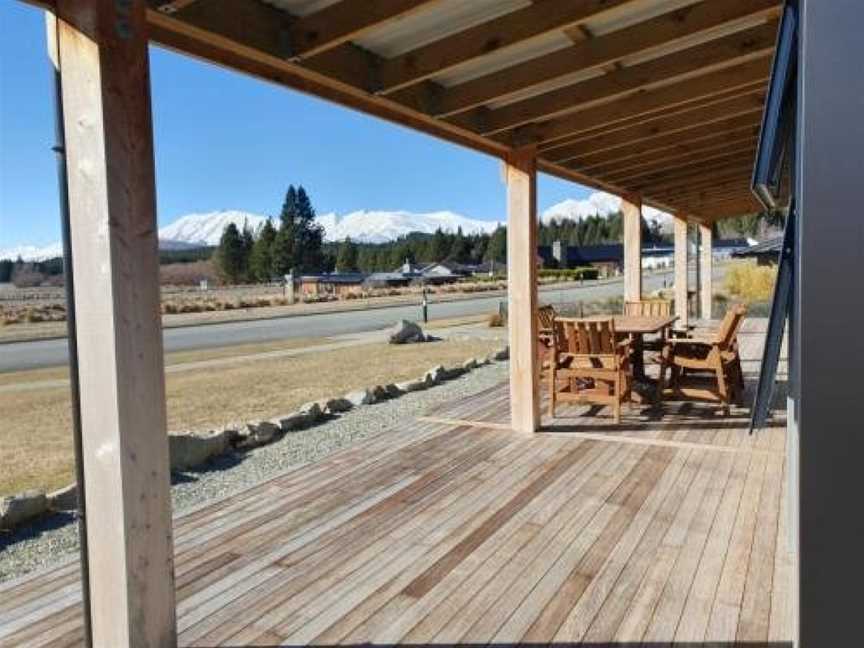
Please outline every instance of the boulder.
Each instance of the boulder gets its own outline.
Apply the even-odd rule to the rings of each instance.
[[[344,398],[351,403],[353,407],[372,404],[376,402],[376,398],[372,390],[366,389],[347,393]]]
[[[376,402],[382,400],[389,398],[390,396],[385,387],[380,385],[376,385],[370,389]]]
[[[295,412],[282,417],[280,417],[274,421],[279,427],[282,433],[287,433],[299,430],[305,427],[309,424],[309,420],[306,414],[299,412]]]
[[[384,386],[385,391],[390,398],[396,398],[400,396],[406,392],[402,389],[396,384],[391,383]]]
[[[324,408],[325,412],[329,414],[342,413],[350,410],[353,406],[352,402],[346,398],[334,398],[326,401]]]
[[[427,389],[430,385],[425,376],[423,377],[408,381],[399,383],[396,385],[402,392],[414,392]]]
[[[427,341],[427,337],[423,332],[420,326],[416,323],[408,320],[403,319],[398,321],[391,331],[389,341],[392,344],[421,343]]]
[[[36,490],[30,490],[0,499],[0,528],[10,529],[26,521],[39,516],[48,511],[48,501],[44,492]]]
[[[170,466],[172,470],[182,470],[202,464],[212,457],[224,453],[228,446],[228,436],[225,431],[216,431],[204,434],[194,433],[173,433],[169,435]]]
[[[476,357],[474,360],[476,364],[477,367],[481,367],[490,364],[490,360],[488,358],[484,357]]]
[[[309,424],[317,422],[325,415],[320,405],[316,402],[310,402],[301,406],[298,411],[301,414],[305,415]]]
[[[450,379],[457,378],[467,372],[462,366],[455,366],[445,370],[445,378]]]
[[[77,507],[77,484],[72,484],[47,494],[48,504],[49,509],[53,511],[74,511]]]
[[[477,360],[474,358],[470,358],[463,363],[462,368],[466,371],[470,371],[475,369],[479,366]]]
[[[492,354],[491,359],[497,361],[504,361],[509,359],[509,346],[501,349],[497,351]]]
[[[236,445],[241,448],[248,448],[263,445],[271,442],[282,430],[281,423],[277,423],[272,421],[260,420],[247,423],[244,429],[240,429],[240,442]]]
[[[439,365],[427,371],[424,377],[428,383],[435,384],[439,383],[447,379],[447,371],[443,365]]]

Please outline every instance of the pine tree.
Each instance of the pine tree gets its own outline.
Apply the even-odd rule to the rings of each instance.
[[[272,276],[273,264],[273,249],[277,232],[270,218],[268,218],[262,226],[253,245],[249,261],[249,272],[251,278],[260,282],[266,282],[270,280]]]
[[[428,250],[429,260],[433,262],[438,262],[445,259],[449,251],[449,247],[446,235],[440,227],[435,232],[430,242]]]
[[[449,251],[447,257],[448,260],[458,263],[466,263],[470,257],[470,243],[464,235],[461,227],[459,227],[454,237]]]
[[[339,247],[338,255],[336,261],[336,272],[357,272],[359,268],[359,255],[357,246],[348,236]]]
[[[224,230],[215,254],[216,265],[220,276],[228,283],[237,283],[242,280],[245,270],[245,253],[243,237],[234,223],[229,223]]]
[[[498,226],[492,234],[486,249],[485,260],[498,262],[502,263],[506,262],[507,256],[507,249],[506,228],[503,226]]]

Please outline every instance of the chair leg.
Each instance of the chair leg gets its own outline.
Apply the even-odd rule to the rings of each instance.
[[[622,385],[621,374],[619,371],[616,375],[614,382],[614,404],[613,402],[614,422],[616,425],[620,423],[621,417],[621,405]]]
[[[721,362],[715,369],[716,379],[717,377],[718,394],[723,405],[723,411],[727,417],[730,413],[730,404],[729,393],[727,385],[725,371]]]
[[[554,358],[550,363],[548,375],[549,399],[549,412],[550,418],[555,419],[556,393],[556,370]]]
[[[655,398],[655,404],[659,406],[662,402],[664,389],[665,389],[665,376],[668,363],[665,352],[661,352],[659,374]]]

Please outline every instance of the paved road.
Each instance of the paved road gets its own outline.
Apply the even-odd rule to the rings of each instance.
[[[417,319],[420,315],[419,307],[414,305],[397,305],[392,307],[337,313],[327,313],[272,319],[170,328],[164,330],[164,345],[167,352],[232,346],[247,343],[266,342],[301,337],[322,337],[382,329],[392,325],[399,318]],[[0,344],[0,372],[5,372],[63,365],[67,362],[67,344],[65,339]],[[564,289],[542,290],[541,301],[559,303],[598,300],[621,295],[622,285],[621,279],[596,285],[575,286]],[[450,318],[494,312],[501,298],[497,295],[450,302],[431,303],[429,307],[430,319]],[[664,272],[646,276],[644,286],[646,292],[662,287],[665,280],[671,286],[672,272]]]

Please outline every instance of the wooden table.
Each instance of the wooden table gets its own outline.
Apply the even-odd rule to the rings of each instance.
[[[614,315],[613,319],[616,333],[632,337],[633,362],[633,375],[635,380],[641,382],[649,382],[645,373],[643,335],[648,334],[658,334],[670,328],[678,318],[677,316],[659,317]],[[597,316],[589,319],[607,319],[609,317]]]

